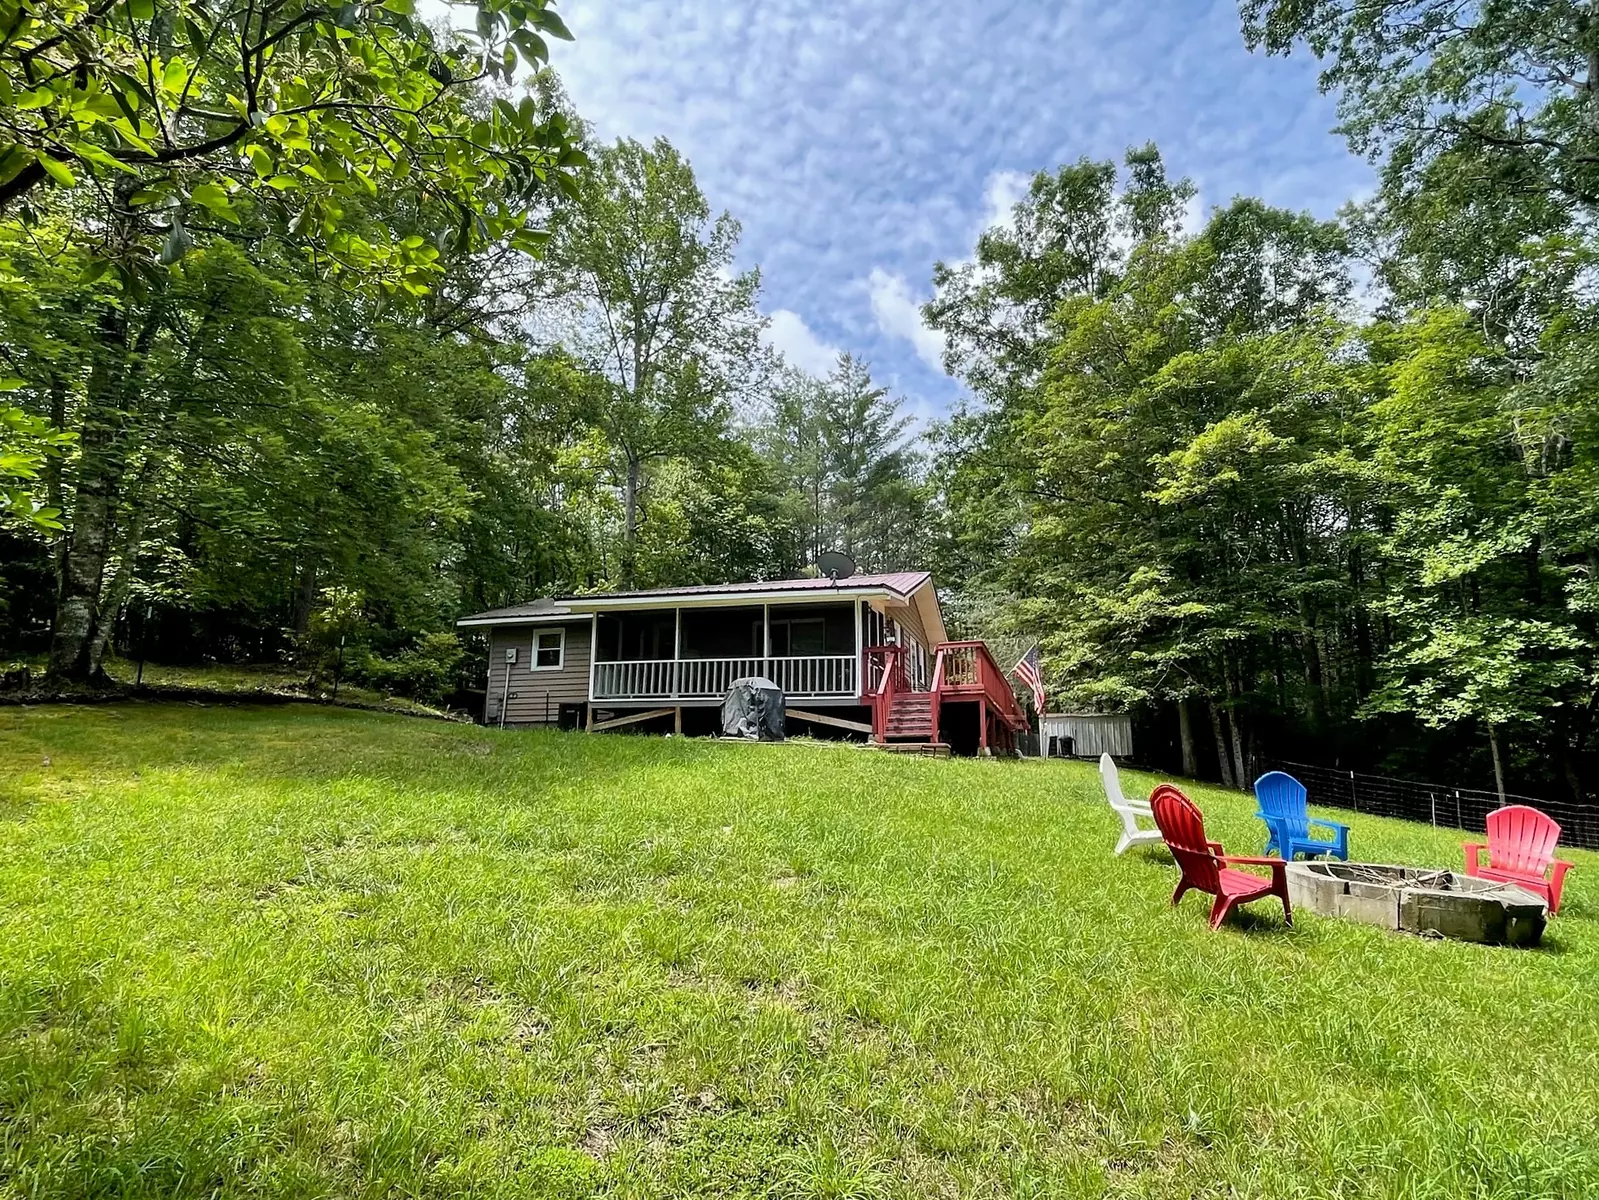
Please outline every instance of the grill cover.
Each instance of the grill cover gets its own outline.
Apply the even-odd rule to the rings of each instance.
[[[761,677],[746,677],[733,681],[724,700],[722,711],[722,732],[724,736],[756,740],[782,741],[785,737],[785,700],[783,690],[772,681]]]

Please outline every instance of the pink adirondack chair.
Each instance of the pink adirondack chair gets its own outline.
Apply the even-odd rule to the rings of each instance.
[[[1194,803],[1172,784],[1160,784],[1150,796],[1154,818],[1182,873],[1171,902],[1176,905],[1187,891],[1193,888],[1214,896],[1210,922],[1213,931],[1219,927],[1233,906],[1270,895],[1281,899],[1286,924],[1293,925],[1284,861],[1277,858],[1227,856],[1220,844],[1206,839],[1202,815]],[[1270,878],[1231,868],[1230,864],[1270,867]]]
[[[1516,885],[1544,897],[1552,914],[1558,911],[1565,875],[1573,863],[1553,858],[1561,827],[1552,818],[1531,806],[1511,805],[1494,810],[1486,819],[1487,843],[1465,843],[1466,875]],[[1480,853],[1486,847],[1489,862],[1481,863]]]

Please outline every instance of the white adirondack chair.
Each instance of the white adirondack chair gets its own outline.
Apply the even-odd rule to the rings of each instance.
[[[1123,832],[1113,852],[1119,856],[1132,846],[1163,843],[1163,837],[1158,829],[1142,829],[1138,824],[1139,816],[1153,821],[1152,811],[1148,802],[1129,801],[1122,792],[1117,768],[1110,754],[1102,753],[1099,763],[1103,786],[1110,806],[1120,817],[1123,825]]]

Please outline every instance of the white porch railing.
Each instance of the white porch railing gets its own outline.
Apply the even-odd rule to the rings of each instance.
[[[851,655],[756,658],[718,658],[594,663],[592,700],[706,700],[723,698],[734,679],[750,676],[763,676],[778,684],[790,699],[824,698],[843,699],[859,696],[857,660]]]

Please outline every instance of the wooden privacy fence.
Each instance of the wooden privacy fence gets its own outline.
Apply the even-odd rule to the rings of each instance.
[[[1562,825],[1561,845],[1599,850],[1599,806],[1506,794],[1502,799],[1496,792],[1465,788],[1455,788],[1301,763],[1278,761],[1267,767],[1291,774],[1306,786],[1309,803],[1367,814],[1404,819],[1481,834],[1488,813],[1506,804],[1524,804],[1542,810]]]

